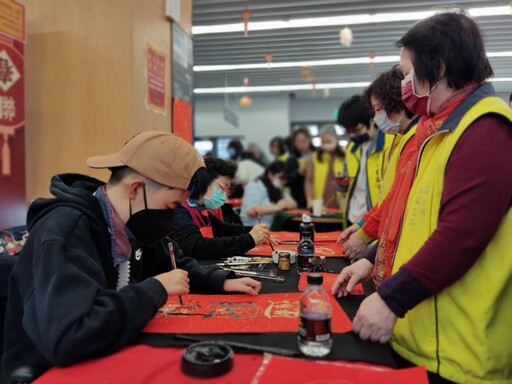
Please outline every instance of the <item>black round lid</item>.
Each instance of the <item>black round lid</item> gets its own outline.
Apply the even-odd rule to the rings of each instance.
[[[190,376],[202,378],[220,376],[230,371],[233,366],[233,359],[234,353],[230,346],[218,341],[204,341],[189,345],[183,354],[181,362],[181,368],[184,373]]]
[[[323,281],[323,276],[319,274],[315,273],[311,273],[307,275],[307,283],[313,285],[322,285]]]

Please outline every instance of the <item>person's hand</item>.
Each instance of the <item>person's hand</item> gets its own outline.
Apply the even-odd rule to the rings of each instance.
[[[253,227],[249,233],[252,237],[254,241],[255,245],[258,245],[266,242],[267,244],[270,240],[270,232],[267,224],[261,223],[262,224],[257,224],[253,226]]]
[[[362,258],[367,250],[368,244],[364,241],[361,238],[356,232],[343,244],[343,252],[346,257],[353,263],[358,260]]]
[[[307,202],[306,206],[308,210],[312,210],[313,204],[313,199],[311,197],[307,197]]]
[[[272,235],[270,237],[270,243],[274,246],[276,246],[280,244],[280,242],[276,236]]]
[[[373,269],[373,264],[366,259],[362,259],[351,265],[344,268],[340,273],[337,278],[332,287],[332,294],[338,297],[347,296],[358,283],[367,279],[370,275]]]
[[[257,206],[251,206],[246,212],[247,216],[252,217],[257,217],[259,215],[258,208]]]
[[[280,210],[293,209],[295,206],[295,202],[287,199],[282,198],[284,199],[280,199],[276,204],[279,208]]]
[[[180,269],[174,269],[174,270],[160,274],[154,277],[157,280],[163,285],[168,295],[178,295],[185,294],[189,293],[189,283],[188,272],[184,270]]]
[[[344,230],[340,235],[337,240],[337,243],[343,243],[348,240],[349,237],[358,230],[360,229],[359,225],[355,224],[352,224],[352,225]]]
[[[226,279],[223,287],[225,292],[241,292],[249,294],[254,296],[258,295],[258,294],[261,289],[261,282],[260,282],[248,277],[232,279]]]
[[[353,322],[353,329],[354,333],[358,334],[361,339],[374,341],[382,343],[388,342],[391,336],[397,317],[382,299],[377,292],[375,292],[366,298],[361,304],[357,312]]]

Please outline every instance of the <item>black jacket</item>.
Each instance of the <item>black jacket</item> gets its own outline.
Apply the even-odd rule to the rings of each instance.
[[[90,177],[74,174],[53,176],[50,190],[56,198],[35,200],[30,207],[27,220],[29,236],[11,276],[9,287],[9,297],[6,318],[6,330],[2,368],[3,377],[8,377],[14,369],[22,365],[29,365],[42,372],[54,365],[66,366],[85,359],[109,354],[134,341],[139,332],[165,302],[168,295],[164,288],[153,276],[171,269],[167,244],[162,242],[153,247],[134,247],[130,263],[130,284],[116,292],[117,274],[112,259],[109,231],[99,203],[92,193],[103,183]],[[188,271],[192,289],[222,292],[223,283],[229,273],[218,268],[201,268],[194,259],[184,257],[178,246],[174,244],[178,267]]]
[[[214,238],[205,238],[198,227],[194,223],[190,212],[185,208],[181,206],[174,210],[173,229],[171,236],[179,245],[185,255],[197,259],[218,259],[235,255],[242,255],[256,246],[252,237],[249,233],[252,228],[243,225],[226,223],[220,220],[216,217],[210,214],[205,219],[212,228]]]

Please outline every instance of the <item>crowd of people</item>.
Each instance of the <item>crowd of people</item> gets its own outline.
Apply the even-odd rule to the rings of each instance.
[[[337,124],[344,129],[350,143],[343,148],[335,124],[323,125],[319,131],[321,145],[315,149],[307,126],[294,130],[289,138],[275,137],[269,142],[270,161],[254,146],[245,150],[239,140],[228,144],[229,159],[200,158],[191,145],[173,134],[148,130],[133,137],[116,154],[89,158],[87,165],[112,171],[107,183],[84,175],[68,174],[54,176],[50,187],[55,198],[34,200],[28,212],[28,237],[10,280],[2,370],[5,378],[20,365],[31,364],[43,371],[54,365],[67,365],[92,357],[107,355],[131,343],[169,295],[188,293],[192,289],[215,292],[243,292],[257,296],[262,283],[215,267],[201,268],[195,259],[212,259],[243,254],[258,244],[274,242],[269,229],[275,213],[294,208],[311,208],[314,200],[322,199],[324,206],[343,209],[345,222],[339,241],[352,264],[341,271],[331,291],[338,297],[347,295],[361,280],[372,279],[376,291],[364,299],[353,321],[353,330],[361,339],[390,344],[403,365],[425,365],[433,382],[512,382],[512,263],[510,239],[512,232],[512,108],[497,96],[489,80],[493,75],[477,23],[461,11],[438,13],[417,23],[399,39],[400,64],[379,75],[361,95],[354,95],[340,105]],[[243,197],[239,222],[224,222],[222,208],[229,196]],[[171,269],[170,252],[175,253],[178,269]]]

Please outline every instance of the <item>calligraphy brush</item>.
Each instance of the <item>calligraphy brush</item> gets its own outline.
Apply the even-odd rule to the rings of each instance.
[[[168,247],[171,261],[172,268],[173,270],[177,268],[176,265],[175,256],[172,241],[171,239],[167,237],[166,239],[168,243]],[[181,295],[178,295],[178,297],[180,305],[183,305],[183,301]]]
[[[273,252],[275,252],[274,245],[273,247],[272,241],[273,240],[269,239],[269,244]],[[261,216],[258,212],[257,217],[257,219],[260,225],[262,223]]]

